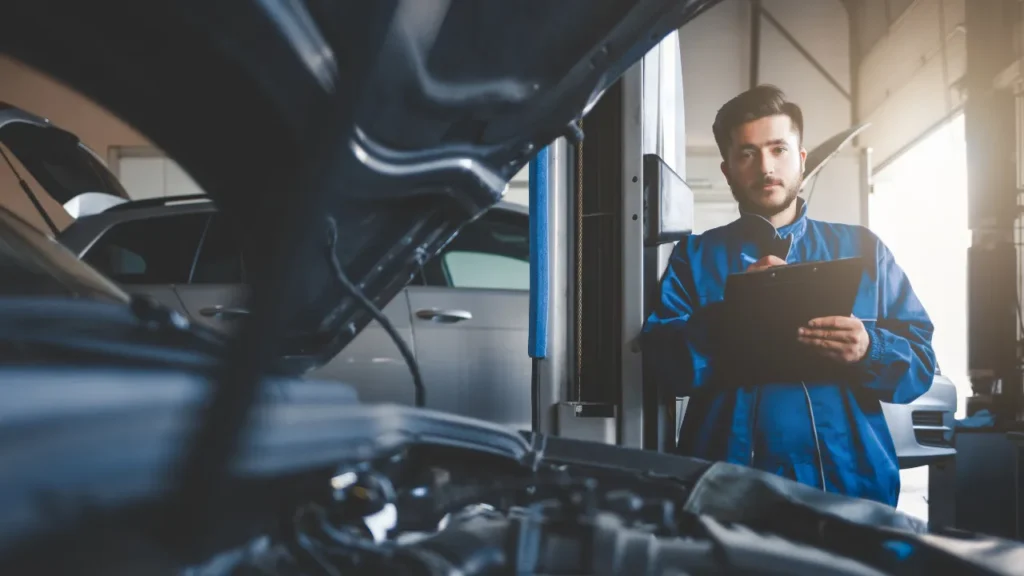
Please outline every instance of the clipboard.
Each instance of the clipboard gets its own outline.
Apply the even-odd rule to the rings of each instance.
[[[721,343],[729,348],[730,355],[748,365],[752,374],[757,374],[760,379],[811,379],[835,367],[796,341],[798,329],[814,318],[851,315],[866,268],[864,257],[850,257],[833,260],[809,262],[774,267],[756,272],[733,274],[727,277],[723,303],[724,329]]]

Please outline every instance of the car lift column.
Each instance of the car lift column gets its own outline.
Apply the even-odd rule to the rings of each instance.
[[[571,251],[569,325],[567,329],[570,378],[566,398],[558,407],[559,434],[565,436],[635,447],[643,445],[642,356],[635,340],[643,323],[643,205],[642,152],[643,65],[638,63],[628,70],[619,81],[610,87],[580,125],[586,138],[572,147],[574,162],[570,207]]]
[[[663,449],[674,439],[673,401],[644,388],[642,353],[638,340],[650,303],[652,291],[664,269],[671,246],[650,243],[648,230],[654,223],[645,210],[663,204],[646,202],[645,167],[663,165],[683,173],[682,77],[677,34],[671,35],[608,89],[579,126],[586,138],[573,144],[560,139],[531,163],[531,221],[533,225],[530,352],[534,360],[534,431],[636,447]],[[683,207],[686,217],[692,217],[692,196],[688,208],[683,201],[666,208],[667,213]]]
[[[929,493],[931,522],[1009,538],[1021,538],[1021,457],[1013,432],[1021,430],[1022,384],[1018,346],[1021,313],[1018,298],[1019,253],[1014,234],[1020,224],[1019,191],[1024,183],[1021,173],[1024,137],[1024,99],[1020,57],[1016,52],[1022,5],[1016,0],[966,3],[965,21],[967,56],[965,123],[968,171],[968,222],[972,236],[968,256],[968,367],[974,396],[967,399],[967,415],[988,408],[996,417],[995,427],[957,430],[954,440],[956,455],[953,464],[931,467]]]
[[[560,138],[539,153],[529,168],[529,193],[531,241],[530,328],[529,351],[533,361],[532,391],[533,405],[533,431],[547,434],[560,435],[558,423],[559,406],[566,401],[572,380],[570,345],[572,338],[570,323],[572,308],[570,266],[572,259],[570,189],[573,181],[571,171],[575,163],[572,150],[564,138]]]

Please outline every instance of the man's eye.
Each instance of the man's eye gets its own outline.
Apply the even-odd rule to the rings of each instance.
[[[788,151],[788,148],[779,146],[781,147],[775,147],[774,152],[777,156],[778,155],[782,154]]]

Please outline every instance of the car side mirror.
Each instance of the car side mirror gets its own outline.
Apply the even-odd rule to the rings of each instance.
[[[678,241],[692,233],[694,222],[694,194],[689,185],[656,154],[646,154],[643,158],[644,198],[644,242],[646,247],[654,247],[664,244]]]

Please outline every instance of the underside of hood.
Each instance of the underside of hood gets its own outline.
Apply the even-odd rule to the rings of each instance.
[[[509,179],[555,138],[572,133],[577,121],[593,106],[602,93],[659,41],[716,2],[693,0],[542,0],[519,2],[452,2],[444,0],[401,0],[384,28],[383,40],[355,109],[355,125],[344,150],[355,160],[330,213],[336,222],[340,264],[373,301],[381,307],[403,288],[424,261],[436,254],[463,225],[499,201]],[[334,278],[329,266],[315,264],[315,258],[304,266],[306,284],[298,288],[309,306],[295,310],[294,333],[318,335],[305,341],[305,352],[318,352],[324,360],[336,354],[370,318]],[[338,21],[325,5],[310,4],[311,18],[324,32],[328,47]],[[332,86],[329,57],[307,61],[322,86]],[[323,228],[321,247],[334,233]]]
[[[339,278],[338,267],[357,289],[381,308],[467,223],[498,202],[508,180],[554,139],[567,133],[621,75],[667,35],[715,4],[719,0],[377,0],[373,2],[330,0],[154,0],[144,5],[126,0],[96,0],[87,4],[65,2],[59,23],[37,2],[16,3],[4,20],[23,24],[8,27],[0,43],[17,56],[86,92],[165,150],[216,200],[243,242],[248,275],[258,282],[289,285],[255,297],[254,310],[278,307],[291,354],[317,361],[330,359],[371,320],[371,315]],[[133,47],[131,56],[142,64],[134,68],[112,62],[93,39],[102,36]],[[20,34],[28,20],[46,24],[47,35]],[[52,47],[76,45],[74,66]]]

